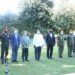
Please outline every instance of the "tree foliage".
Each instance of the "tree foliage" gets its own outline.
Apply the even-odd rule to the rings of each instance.
[[[67,33],[69,29],[75,29],[75,10],[71,10],[71,9],[67,11],[66,9],[62,10],[62,12],[58,12],[57,14],[52,11],[53,6],[54,8],[54,3],[52,1],[48,0],[35,0],[37,1],[33,1],[35,2],[30,4],[32,5],[26,5],[23,7],[23,11],[19,13],[21,14],[17,17],[13,15],[9,15],[2,17],[0,17],[0,29],[6,24],[10,27],[15,27],[19,29],[20,31],[27,30],[30,32],[35,32],[36,29],[40,29],[44,34],[46,32],[48,28],[51,28],[55,30],[55,32],[57,32],[59,28],[63,28]]]
[[[71,11],[66,11],[62,13],[59,13],[55,18],[55,25],[54,25],[58,31],[58,28],[62,28],[67,32],[71,29],[75,29],[75,11],[73,11],[69,10]]]
[[[25,29],[30,31],[34,31],[38,28],[39,29],[43,32],[46,31],[47,28],[51,27],[52,28],[54,23],[53,19],[50,18],[54,15],[53,14],[51,10],[52,6],[51,7],[46,4],[47,3],[43,3],[39,2],[41,3],[33,3],[31,7],[27,6],[24,10],[19,17],[17,21],[16,27],[18,27],[21,31]]]

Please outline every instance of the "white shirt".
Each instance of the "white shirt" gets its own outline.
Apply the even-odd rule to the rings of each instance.
[[[17,40],[17,34],[16,32],[15,37]]]
[[[35,34],[33,38],[33,45],[36,47],[45,45],[45,41],[42,34]]]
[[[50,35],[51,39],[53,36],[51,32]]]

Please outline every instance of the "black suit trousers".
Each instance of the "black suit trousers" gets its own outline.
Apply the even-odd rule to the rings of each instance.
[[[40,47],[35,47],[35,58],[36,60],[40,60],[41,52],[41,48],[43,47],[38,46]]]
[[[28,48],[22,48],[22,60],[28,60],[28,54],[29,56]]]
[[[53,52],[53,46],[48,44],[47,47],[47,57],[48,59],[52,58]]]
[[[1,59],[3,62],[5,57],[6,58],[8,54],[8,51],[9,47],[7,46],[2,45],[1,48]]]

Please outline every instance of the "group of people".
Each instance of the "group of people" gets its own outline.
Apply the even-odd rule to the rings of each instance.
[[[72,56],[75,52],[75,31],[71,29],[70,30],[68,34],[66,35],[68,36],[65,36],[63,31],[62,28],[59,32],[59,35],[57,37],[57,43],[58,47],[59,57],[62,58],[65,44],[64,40],[66,40],[67,46],[68,52],[67,50],[68,56],[68,57],[72,57]]]
[[[14,30],[10,35],[7,28],[6,27],[3,31],[3,34],[2,32],[0,36],[1,44],[1,62],[3,63],[5,62],[5,58],[7,58],[9,50],[9,45],[11,46],[12,50],[12,62],[18,62],[17,58],[18,54],[18,50],[20,46],[21,43],[22,49],[22,59],[23,63],[25,61],[29,61],[28,57],[29,55],[29,49],[31,41],[30,37],[29,36],[27,31],[24,31],[23,35],[21,36],[17,29],[15,27]],[[47,57],[48,59],[52,59],[53,52],[53,48],[54,48],[56,42],[56,38],[54,34],[52,29],[49,29],[47,34],[44,38],[43,36],[40,31],[41,30],[36,30],[36,32],[33,37],[33,45],[35,53],[35,60],[39,61],[40,60],[41,52],[43,46],[47,46]],[[68,56],[71,57],[72,57],[72,52],[75,52],[75,30],[74,33],[71,29],[70,31],[66,38],[67,42],[68,52]],[[64,57],[63,56],[64,46],[65,42],[64,44],[65,36],[63,30],[60,30],[59,35],[57,37],[57,43],[59,55],[60,58]]]
[[[4,63],[6,58],[7,58],[9,50],[9,45],[11,45],[12,51],[12,62],[17,62],[17,59],[18,49],[20,45],[20,34],[19,34],[17,29],[15,28],[14,27],[14,32],[10,34],[9,33],[8,28],[6,26],[3,31],[0,35],[1,47],[1,62]]]

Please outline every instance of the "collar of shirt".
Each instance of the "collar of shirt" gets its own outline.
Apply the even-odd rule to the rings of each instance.
[[[17,38],[17,34],[15,34],[15,38]]]
[[[53,36],[51,32],[50,35],[51,39]]]

